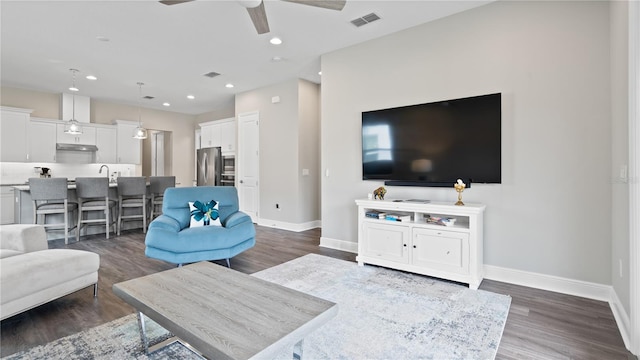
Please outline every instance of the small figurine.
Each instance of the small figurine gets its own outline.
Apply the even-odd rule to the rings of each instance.
[[[386,193],[387,192],[385,188],[381,186],[381,187],[378,188],[374,190],[373,195],[374,193],[374,199],[377,199],[384,200],[384,196]]]
[[[466,186],[466,185],[461,179],[457,179],[457,181],[454,185],[455,190],[458,192],[458,201],[454,204],[460,206],[464,206],[464,204],[462,201],[462,193],[464,190]]]

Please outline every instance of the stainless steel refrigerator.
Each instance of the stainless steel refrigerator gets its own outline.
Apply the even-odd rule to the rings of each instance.
[[[221,148],[219,147],[215,147],[211,148],[205,148],[197,150],[197,186],[220,186],[221,184],[222,163]]]

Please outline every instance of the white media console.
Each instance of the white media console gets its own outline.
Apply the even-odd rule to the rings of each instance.
[[[457,206],[450,203],[418,201],[378,200],[355,200],[358,207],[358,251],[357,260],[359,265],[371,264],[436,277],[469,284],[470,289],[477,289],[483,278],[483,216],[485,204],[467,204],[463,206]],[[367,213],[377,212],[411,217],[409,221],[396,221],[367,217]],[[452,218],[456,222],[449,226],[428,222],[436,218]]]

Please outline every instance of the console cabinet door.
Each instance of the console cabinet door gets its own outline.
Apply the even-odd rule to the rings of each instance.
[[[363,224],[364,233],[362,238],[364,242],[364,246],[363,251],[364,255],[405,264],[409,263],[409,255],[408,248],[410,239],[409,234],[410,232],[408,227],[374,222],[368,223]]]
[[[411,262],[413,265],[462,274],[469,274],[469,235],[465,233],[427,229],[414,228],[411,250],[412,257]]]

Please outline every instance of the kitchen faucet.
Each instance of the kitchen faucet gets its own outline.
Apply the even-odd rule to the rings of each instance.
[[[102,165],[99,170],[100,175],[102,172],[102,170],[105,166],[107,170],[106,173],[107,178],[109,178],[109,167],[106,165]]]

